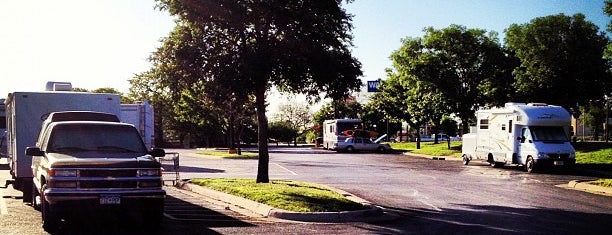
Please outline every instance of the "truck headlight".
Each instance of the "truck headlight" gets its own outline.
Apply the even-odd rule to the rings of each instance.
[[[49,171],[49,175],[53,177],[76,177],[77,175],[77,170],[73,169],[52,169]]]
[[[138,171],[138,175],[141,176],[160,176],[161,174],[161,169],[157,168],[153,169],[141,169]]]

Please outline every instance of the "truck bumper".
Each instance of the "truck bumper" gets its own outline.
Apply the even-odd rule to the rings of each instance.
[[[166,192],[162,189],[125,191],[103,191],[101,190],[81,192],[83,191],[70,191],[63,189],[47,189],[43,200],[47,201],[51,210],[58,213],[62,213],[66,212],[70,214],[75,214],[75,212],[84,212],[93,210],[97,211],[106,210],[110,211],[125,210],[130,210],[137,209],[138,211],[147,210],[163,209]],[[110,197],[114,200],[103,200]]]
[[[572,158],[573,159],[552,159],[548,158],[546,159],[534,159],[535,164],[539,166],[548,167],[565,167],[570,168],[575,166],[575,164],[576,160]]]

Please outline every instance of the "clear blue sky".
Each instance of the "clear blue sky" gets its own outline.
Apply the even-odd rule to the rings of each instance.
[[[8,92],[43,90],[46,81],[70,81],[77,87],[92,89],[103,87],[112,87],[124,92],[128,91],[128,80],[136,74],[147,70],[150,66],[146,59],[160,44],[158,40],[167,35],[174,25],[173,20],[168,14],[154,9],[155,0],[59,0],[55,1],[39,0],[0,0],[0,97],[5,97]],[[402,37],[422,37],[422,29],[429,26],[441,28],[454,24],[496,31],[503,37],[503,30],[513,23],[526,23],[536,17],[562,13],[569,15],[583,13],[603,31],[609,19],[603,12],[603,0],[411,0],[357,0],[345,7],[354,15],[354,55],[363,65],[364,81],[385,77],[384,69],[390,66],[388,55],[399,48]]]

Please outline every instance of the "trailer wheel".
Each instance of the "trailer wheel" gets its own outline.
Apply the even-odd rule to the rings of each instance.
[[[32,184],[32,202],[31,202],[34,209],[40,211],[40,200],[41,200],[40,196],[38,192],[38,190],[35,185],[36,184]],[[38,197],[38,201],[37,199]]]
[[[535,169],[535,162],[531,156],[529,156],[526,161],[525,166],[525,170],[529,173],[533,173]]]
[[[470,160],[468,156],[466,155],[468,154],[464,154],[462,155],[463,163],[464,165],[468,165]]]

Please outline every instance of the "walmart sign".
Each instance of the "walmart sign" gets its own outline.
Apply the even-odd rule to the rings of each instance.
[[[379,85],[381,80],[379,79],[380,80],[371,81],[367,81],[367,91],[370,92],[380,92],[378,88]]]

